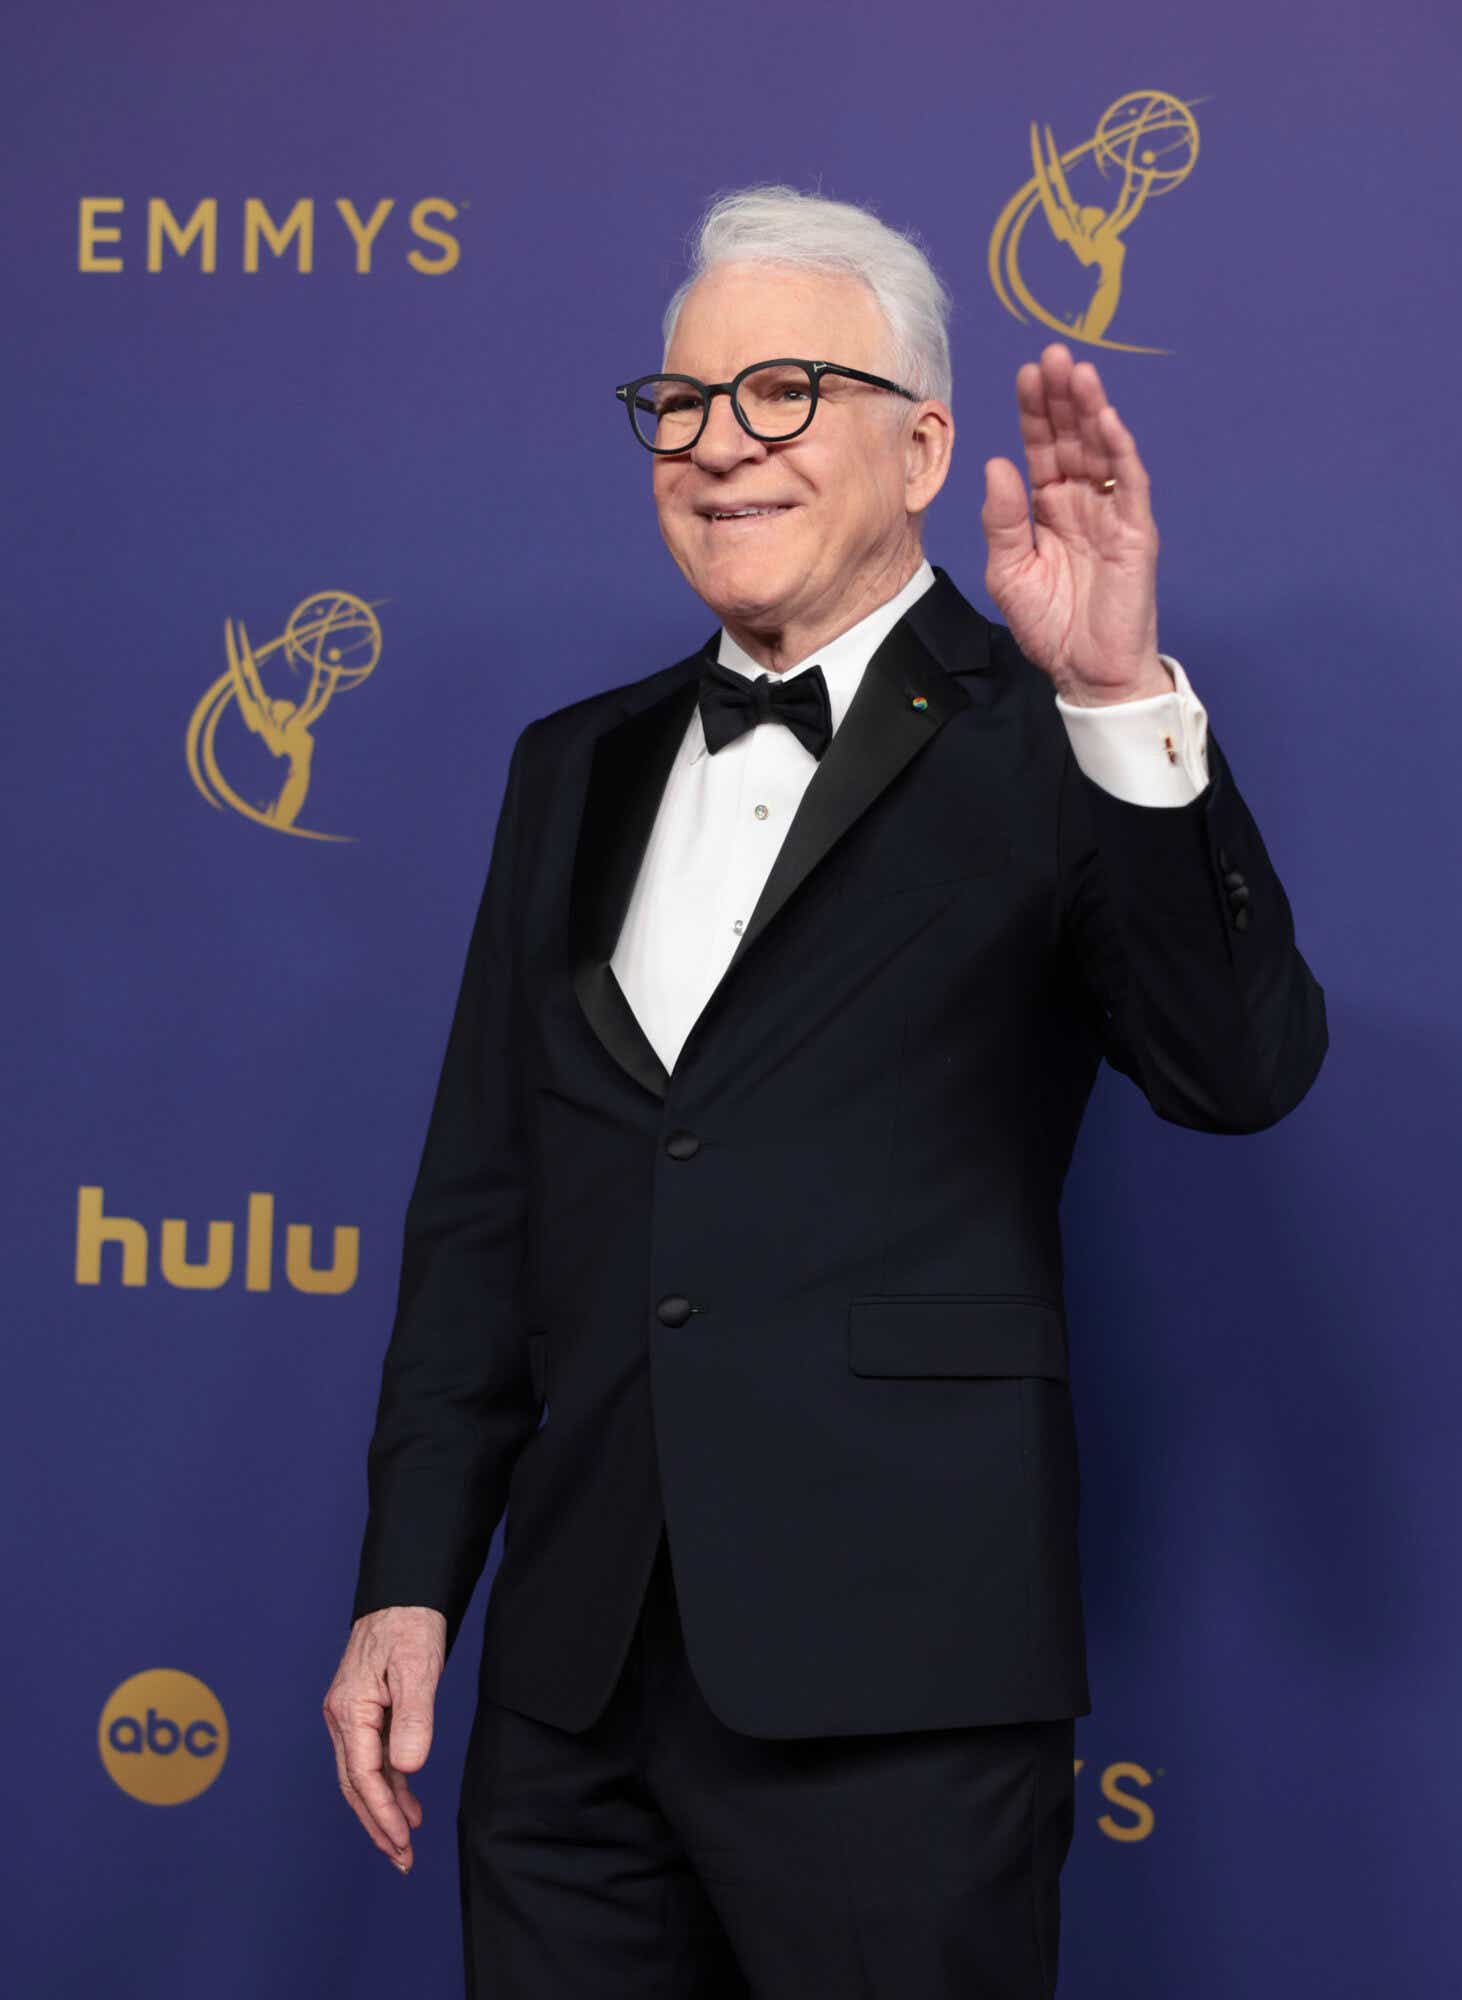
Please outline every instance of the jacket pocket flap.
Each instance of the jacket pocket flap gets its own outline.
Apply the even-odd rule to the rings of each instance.
[[[1039,1376],[1063,1382],[1069,1378],[1062,1312],[1054,1305],[1039,1300],[995,1295],[864,1297],[850,1302],[848,1317],[848,1365],[856,1375],[879,1377],[1002,1377]]]

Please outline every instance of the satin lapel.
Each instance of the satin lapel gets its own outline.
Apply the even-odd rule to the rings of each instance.
[[[934,660],[905,619],[896,626],[871,659],[847,713],[807,787],[779,853],[721,984],[731,977],[754,942],[781,911],[810,872],[905,767],[970,700],[964,688]]]
[[[613,1059],[649,1092],[663,1098],[668,1088],[668,1074],[630,1007],[610,963],[668,776],[696,702],[699,659],[687,663],[688,679],[665,696],[610,727],[596,742],[576,855],[571,918],[571,946],[575,992],[589,1025]]]

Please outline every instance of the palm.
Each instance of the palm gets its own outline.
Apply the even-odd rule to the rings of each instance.
[[[1056,343],[1017,375],[1017,398],[1030,483],[1030,504],[1019,470],[1006,458],[989,462],[983,519],[989,546],[985,583],[1023,652],[1050,675],[1060,692],[1076,700],[1118,699],[1168,684],[1157,657],[1155,578],[1158,538],[1150,507],[1147,476],[1132,439],[1107,400],[1095,367],[1085,362],[1073,365],[1069,351]],[[1100,489],[1107,478],[1117,482],[1110,494]]]

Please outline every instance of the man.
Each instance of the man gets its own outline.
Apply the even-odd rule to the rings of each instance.
[[[407,1228],[400,1300],[370,1453],[371,1501],[351,1638],[326,1704],[343,1790],[378,1848],[409,1870],[436,1680],[506,1506],[458,1826],[469,1992],[498,1996],[725,1995],[1034,2000],[1055,1990],[1058,1876],[1071,1834],[1073,1717],[1087,1713],[1057,1204],[1082,1110],[1103,1053],[1173,1122],[1229,1133],[1268,1126],[1302,1098],[1325,1052],[1323,997],[1295,947],[1286,899],[1186,676],[1157,652],[1154,528],[1142,460],[1093,369],[1055,344],[1016,378],[1032,498],[1009,460],[986,466],[987,585],[1010,628],[991,627],[921,555],[922,518],[946,478],[953,438],[942,289],[917,248],[862,211],[777,188],[718,202],[667,319],[664,373],[621,387],[671,555],[723,628],[703,652],[530,725],[518,742]]]

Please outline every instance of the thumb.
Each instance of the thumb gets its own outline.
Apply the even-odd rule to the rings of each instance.
[[[1028,559],[1034,547],[1025,484],[1012,460],[1001,458],[987,460],[985,468],[986,491],[981,518],[988,546],[988,575],[1001,575]]]
[[[433,1701],[431,1691],[417,1680],[404,1686],[391,1688],[391,1706],[386,1752],[390,1764],[399,1771],[412,1772],[419,1770],[426,1763],[433,1737]]]

